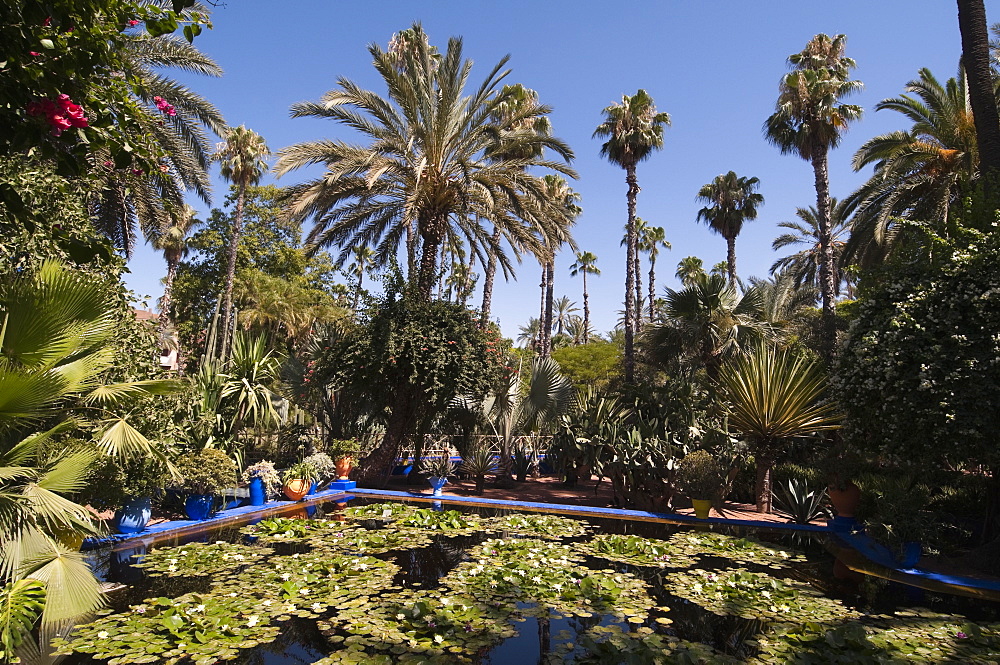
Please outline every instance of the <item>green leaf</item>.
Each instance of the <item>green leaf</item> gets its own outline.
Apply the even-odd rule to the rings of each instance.
[[[41,39],[39,43],[42,47],[46,49],[51,49],[49,50],[56,48],[52,40],[47,38],[45,39]]]

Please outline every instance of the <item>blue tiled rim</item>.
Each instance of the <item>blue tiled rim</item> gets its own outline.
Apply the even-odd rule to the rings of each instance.
[[[851,570],[928,590],[1000,601],[1000,582],[969,577],[941,574],[916,568],[893,560],[886,550],[864,534],[842,523],[831,522],[826,525],[805,525],[730,518],[713,518],[701,519],[688,515],[624,509],[447,495],[433,498],[429,493],[359,488],[347,492],[340,490],[323,490],[300,501],[270,501],[264,506],[242,506],[221,511],[204,521],[180,520],[159,523],[134,534],[113,534],[99,538],[88,538],[83,545],[84,550],[108,546],[123,548],[131,541],[150,543],[150,539],[157,540],[209,530],[232,522],[297,510],[317,503],[352,498],[356,495],[368,497],[425,502],[437,501],[448,504],[512,509],[565,514],[570,516],[636,520],[681,525],[723,525],[773,531],[822,533],[833,537],[838,556]]]

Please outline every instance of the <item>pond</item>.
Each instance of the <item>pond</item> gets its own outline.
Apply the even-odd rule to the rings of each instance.
[[[257,664],[422,663],[540,664],[922,662],[989,663],[1000,659],[1000,625],[994,604],[926,596],[918,599],[869,578],[854,586],[829,576],[833,561],[818,542],[799,535],[796,543],[773,536],[619,520],[583,520],[564,515],[354,500],[351,504],[322,505],[310,516],[270,518],[201,535],[198,540],[103,553],[99,558],[107,579],[129,584],[111,595],[113,606],[54,645],[73,663],[211,663],[220,660]]]

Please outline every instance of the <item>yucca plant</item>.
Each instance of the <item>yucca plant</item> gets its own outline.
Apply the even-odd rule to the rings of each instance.
[[[774,496],[779,508],[788,514],[796,524],[807,524],[820,517],[830,517],[830,512],[826,505],[827,493],[825,488],[815,489],[810,488],[807,481],[791,477],[785,484],[779,484]]]
[[[497,461],[495,456],[488,446],[481,443],[471,447],[464,456],[458,471],[475,479],[476,485],[476,494],[482,494],[485,489],[486,475],[497,472]]]
[[[118,404],[138,396],[171,392],[182,388],[176,381],[154,380],[107,384],[100,379],[116,360],[109,344],[118,329],[109,286],[53,260],[44,262],[34,273],[21,275],[0,288],[0,583],[7,584],[30,578],[46,585],[42,624],[47,627],[96,609],[103,602],[99,583],[77,548],[64,544],[97,531],[88,511],[65,497],[81,490],[100,451],[116,456],[154,456],[166,461],[163,453],[114,409]],[[51,444],[70,431],[97,438],[98,448],[59,448]],[[20,630],[12,613],[0,615],[0,634]]]
[[[519,482],[525,482],[528,476],[534,473],[537,469],[537,457],[534,450],[528,445],[522,442],[515,445],[514,449],[513,466],[513,471],[516,477]]]
[[[780,351],[762,342],[744,356],[725,366],[719,376],[721,394],[729,408],[729,425],[749,440],[751,452],[756,462],[756,502],[758,512],[769,513],[771,509],[771,473],[773,465],[784,453],[784,444],[789,439],[838,428],[841,417],[836,405],[825,397],[827,382],[825,374],[817,363],[787,351]]]

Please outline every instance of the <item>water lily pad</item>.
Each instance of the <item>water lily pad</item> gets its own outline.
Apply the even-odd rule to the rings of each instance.
[[[577,548],[584,553],[606,559],[630,564],[663,568],[687,568],[694,565],[695,557],[667,541],[643,538],[638,536],[612,534],[610,535],[599,535],[590,541],[578,544]]]
[[[557,515],[523,513],[516,513],[485,520],[484,528],[489,531],[502,531],[510,534],[531,536],[536,538],[555,539],[585,535],[590,532],[590,527],[586,522]]]
[[[710,555],[726,558],[742,564],[748,563],[784,566],[793,562],[803,562],[807,560],[801,552],[764,543],[751,538],[730,536],[712,532],[701,532],[685,531],[674,534],[667,542],[676,552],[693,556],[702,555]]]
[[[135,564],[135,567],[145,569],[147,576],[154,577],[167,575],[176,576],[210,576],[225,571],[231,571],[253,563],[273,554],[273,550],[268,548],[218,541],[210,544],[202,543],[191,543],[179,546],[157,549],[145,555],[140,563]]]

